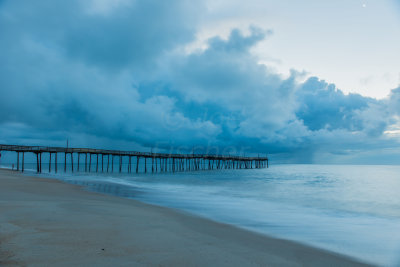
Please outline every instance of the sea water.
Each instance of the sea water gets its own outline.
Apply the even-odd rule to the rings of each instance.
[[[400,266],[400,166],[348,165],[273,165],[266,169],[226,170],[147,174],[103,174],[61,174],[52,176],[70,183],[83,185],[90,190],[136,199],[148,203],[174,208],[257,232],[280,238],[296,241],[343,254],[371,263],[387,266]]]

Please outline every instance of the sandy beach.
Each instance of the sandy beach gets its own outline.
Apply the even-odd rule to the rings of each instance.
[[[146,204],[133,200],[88,192],[77,186],[63,183],[55,180],[25,176],[12,171],[0,170],[0,266],[365,266],[363,264],[344,256],[293,242],[269,237],[165,208]]]

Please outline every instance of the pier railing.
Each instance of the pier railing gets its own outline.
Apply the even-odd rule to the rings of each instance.
[[[5,145],[0,144],[0,151],[13,151],[17,153],[17,170],[24,171],[25,160],[25,153],[34,153],[36,156],[36,166],[38,174],[42,172],[42,153],[49,153],[49,172],[51,172],[52,160],[52,155],[54,155],[54,171],[58,172],[57,165],[58,165],[57,156],[60,153],[64,153],[64,171],[67,172],[67,155],[70,155],[71,171],[80,171],[80,160],[81,156],[85,156],[84,167],[84,172],[114,172],[114,158],[117,157],[119,161],[118,166],[119,172],[122,172],[122,164],[123,158],[128,158],[128,163],[127,172],[132,173],[132,159],[136,159],[136,172],[139,172],[140,159],[144,159],[144,172],[148,172],[147,164],[147,160],[151,158],[151,172],[165,172],[188,171],[204,170],[225,169],[240,169],[263,168],[268,168],[268,157],[248,157],[229,155],[191,154],[158,153],[146,152],[98,149],[86,148],[74,148],[56,147],[36,146]],[[95,170],[92,170],[92,155],[96,156]],[[74,158],[77,158],[77,166],[76,170],[74,168]],[[22,161],[20,165],[20,152],[22,155]],[[99,154],[101,157],[101,165],[99,165]],[[107,162],[103,162],[106,156]],[[111,169],[110,166],[110,156],[111,158]],[[103,167],[106,163],[106,168]]]

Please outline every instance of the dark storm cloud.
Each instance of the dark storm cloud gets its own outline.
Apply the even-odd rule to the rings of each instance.
[[[95,66],[101,66],[115,68],[134,65],[137,68],[143,68],[148,66],[165,52],[173,48],[177,45],[184,43],[193,39],[194,32],[191,21],[195,15],[193,11],[197,4],[193,2],[191,5],[182,1],[161,1],[154,0],[150,1],[135,1],[130,5],[120,7],[106,15],[93,15],[79,14],[78,21],[72,24],[70,29],[66,34],[64,42],[67,53],[72,57],[83,60]]]
[[[303,84],[302,84],[297,93],[298,97],[298,101],[302,104],[296,112],[296,116],[303,121],[305,126],[314,131],[322,129],[346,129],[350,131],[357,131],[363,129],[362,118],[357,117],[356,111],[364,110],[368,108],[368,104],[377,102],[372,99],[363,97],[357,94],[353,94],[345,95],[332,84],[328,84],[324,81],[320,81],[317,77],[311,77]]]
[[[114,1],[121,4],[110,5],[106,10],[99,10],[97,2],[101,3],[106,1],[57,1],[43,0],[39,1],[6,1],[2,7],[1,23],[7,35],[3,35],[3,40],[8,47],[16,44],[25,45],[41,45],[46,48],[56,50],[75,60],[80,60],[88,64],[95,66],[110,68],[120,68],[129,65],[133,65],[142,67],[150,64],[154,61],[164,52],[193,39],[194,35],[194,23],[201,8],[198,4],[183,0],[169,1],[170,2],[153,0],[145,1]]]
[[[173,147],[189,151],[195,146],[197,150],[210,153],[274,153],[278,159],[300,162],[318,161],[318,157],[345,156],[360,151],[371,151],[398,146],[396,137],[387,136],[384,132],[398,125],[400,89],[393,90],[389,98],[382,100],[371,99],[355,94],[345,95],[333,85],[314,77],[298,83],[301,74],[295,71],[287,78],[283,78],[258,61],[251,51],[252,47],[272,33],[252,26],[247,35],[234,28],[226,40],[217,36],[209,39],[207,49],[186,54],[182,48],[195,38],[197,22],[205,8],[191,1],[57,1],[5,1],[0,4],[0,95],[0,141],[4,143],[62,144],[67,137],[76,145],[148,149],[155,147],[167,149]]]

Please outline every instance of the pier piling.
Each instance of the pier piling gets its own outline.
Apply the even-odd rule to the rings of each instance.
[[[24,172],[24,156],[25,152],[22,152],[22,172]]]

